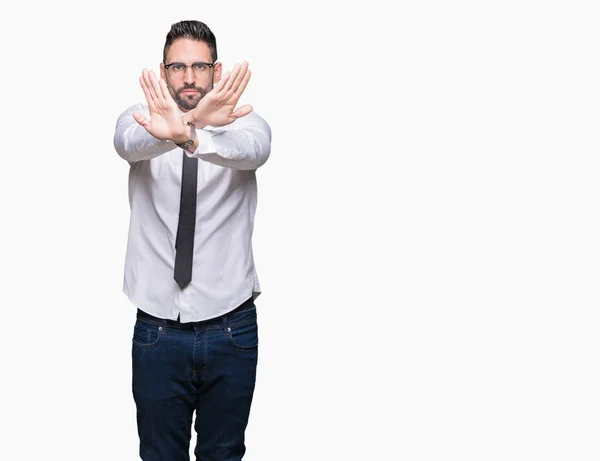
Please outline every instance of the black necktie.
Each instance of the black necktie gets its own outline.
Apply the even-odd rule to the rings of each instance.
[[[182,181],[180,203],[179,219],[175,245],[176,252],[175,259],[174,279],[182,289],[191,281],[192,273],[194,238],[196,215],[197,182],[198,160],[195,158],[191,158],[183,151]]]

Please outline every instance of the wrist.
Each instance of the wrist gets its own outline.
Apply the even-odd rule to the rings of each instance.
[[[189,152],[193,153],[195,150],[195,146],[197,146],[196,133],[196,129],[194,125],[190,122],[186,122],[185,127],[189,134],[185,134],[185,139],[182,140],[178,137],[173,140],[177,146]]]
[[[186,123],[185,123],[183,132],[179,135],[172,138],[172,141],[176,144],[182,144],[186,142],[187,140],[191,138],[192,132],[191,134],[192,127]]]
[[[193,124],[196,128],[201,129],[208,125],[207,124],[192,115],[193,111],[189,111],[183,115],[182,120],[186,123],[188,122]]]

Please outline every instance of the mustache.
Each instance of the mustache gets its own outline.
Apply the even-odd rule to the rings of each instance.
[[[184,86],[178,90],[177,89],[177,93],[178,97],[183,91],[188,90],[194,90],[200,93],[201,97],[204,97],[207,93],[207,92],[204,88],[198,87],[192,84],[184,84]]]

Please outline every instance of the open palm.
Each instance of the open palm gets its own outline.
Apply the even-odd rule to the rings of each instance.
[[[226,73],[219,81],[212,90],[203,97],[195,108],[183,118],[191,118],[192,123],[199,125],[209,125],[214,127],[227,125],[236,119],[249,113],[254,109],[249,105],[245,105],[235,109],[240,97],[247,85],[251,75],[247,62],[243,62],[241,65],[236,64],[231,73]]]
[[[180,111],[176,103],[171,96],[163,79],[157,80],[153,71],[148,71],[144,69],[140,78],[140,83],[144,93],[149,109],[149,118],[138,112],[134,112],[133,116],[135,120],[149,132],[153,137],[163,140],[171,140],[181,136],[185,131],[185,126],[182,120]]]

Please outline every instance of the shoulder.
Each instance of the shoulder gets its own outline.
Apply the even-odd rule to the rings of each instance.
[[[232,129],[240,129],[255,128],[265,132],[270,136],[271,132],[270,126],[266,120],[259,114],[254,110],[246,115],[236,120],[230,124]]]
[[[257,123],[266,124],[268,125],[267,121],[258,113],[254,110],[251,111],[251,112],[243,117],[237,120],[240,121],[245,121],[249,123]]]
[[[121,112],[119,118],[126,117],[130,117],[135,112],[140,112],[146,115],[150,114],[149,113],[148,106],[144,104],[139,103],[129,106],[128,108]]]

